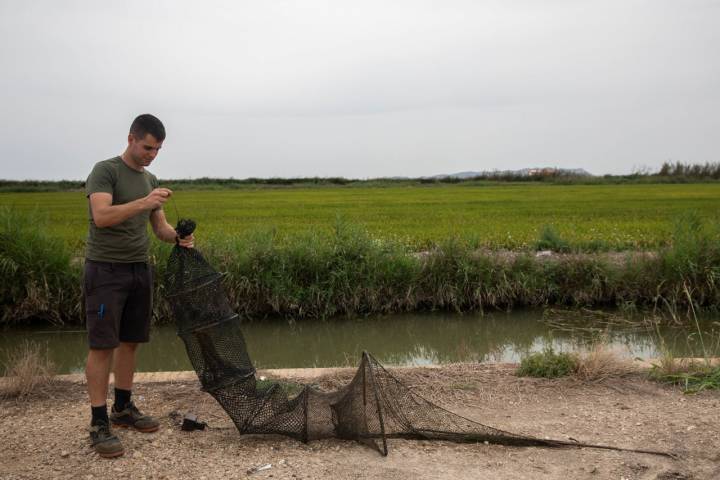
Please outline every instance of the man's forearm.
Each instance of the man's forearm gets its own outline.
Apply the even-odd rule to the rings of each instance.
[[[102,228],[109,227],[117,225],[147,209],[143,199],[139,199],[134,201],[123,204],[115,205],[110,205],[99,208],[93,209],[93,221],[97,227]]]
[[[174,243],[176,238],[177,234],[175,230],[169,223],[165,222],[163,226],[162,224],[155,232],[156,237],[161,240],[170,243]]]

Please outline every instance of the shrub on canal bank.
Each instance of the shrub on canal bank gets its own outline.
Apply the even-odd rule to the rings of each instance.
[[[35,342],[24,341],[18,347],[7,353],[6,358],[1,359],[4,366],[2,370],[2,376],[6,377],[0,396],[22,400],[36,394],[42,394],[44,389],[51,383],[56,372],[55,366],[49,358],[48,350]]]
[[[715,224],[703,224],[691,216],[679,223],[669,248],[655,253],[573,254],[536,257],[533,251],[507,252],[478,251],[473,244],[453,237],[425,252],[413,252],[401,242],[374,237],[357,225],[338,222],[332,234],[312,232],[285,238],[270,230],[203,239],[199,246],[210,262],[226,274],[225,287],[236,310],[247,316],[283,315],[294,318],[325,318],[340,314],[357,315],[438,309],[456,311],[548,305],[670,307],[680,311],[692,302],[695,308],[717,308],[720,304],[720,245]],[[58,323],[82,323],[81,262],[71,260],[82,256],[59,241],[45,235],[39,213],[34,216],[20,215],[7,208],[0,210],[0,266],[3,276],[0,298],[3,323],[38,317]],[[156,298],[162,299],[161,277],[171,245],[156,243],[152,247],[152,258],[156,265]],[[169,318],[163,300],[156,302],[155,320]]]
[[[522,376],[544,378],[558,378],[570,375],[577,370],[578,361],[576,356],[565,352],[556,352],[550,347],[541,352],[534,353],[527,356],[522,359],[517,371],[517,376]]]
[[[598,382],[611,378],[622,377],[637,371],[631,361],[614,352],[608,348],[607,339],[601,340],[588,351],[581,354],[561,352],[555,352],[552,347],[547,348],[541,352],[536,352],[522,358],[516,374],[520,376],[546,378],[558,378],[568,376],[572,376],[578,380],[585,382]]]

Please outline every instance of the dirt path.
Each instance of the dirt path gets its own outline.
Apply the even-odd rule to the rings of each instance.
[[[441,368],[396,369],[398,377],[423,395],[456,412],[495,427],[524,434],[625,447],[663,450],[677,454],[677,459],[642,454],[586,449],[564,449],[524,448],[428,441],[389,440],[390,456],[385,457],[357,443],[338,440],[315,441],[307,445],[281,437],[241,436],[213,399],[199,390],[199,382],[181,377],[171,382],[144,382],[136,385],[135,394],[140,408],[161,418],[162,428],[158,433],[148,434],[117,430],[126,448],[125,456],[112,460],[99,459],[91,450],[87,440],[88,409],[83,385],[65,380],[53,387],[52,398],[34,399],[22,404],[6,400],[0,402],[0,437],[4,451],[0,456],[0,479],[50,478],[248,478],[333,479],[388,478],[394,480],[424,478],[473,479],[720,479],[720,392],[707,392],[692,396],[684,395],[677,389],[650,382],[640,373],[587,386],[570,380],[540,380],[515,377],[513,365],[454,365]],[[192,411],[211,426],[207,431],[181,432],[169,414],[174,411]],[[308,380],[324,388],[334,388],[350,379],[351,371],[344,370],[327,376]],[[248,475],[249,468],[270,463],[272,468]]]

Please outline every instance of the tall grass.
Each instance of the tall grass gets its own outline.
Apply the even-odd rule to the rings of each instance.
[[[67,320],[77,321],[80,311],[80,268],[78,264],[71,264],[72,253],[64,242],[51,234],[46,229],[47,223],[40,212],[29,214],[23,214],[9,207],[0,207],[0,275],[2,279],[0,286],[0,320],[6,323],[21,319],[40,317],[55,323],[62,323]]]
[[[654,274],[663,279],[663,283],[658,286],[658,298],[673,313],[685,308],[685,316],[690,317],[695,307],[709,306],[720,307],[720,232],[718,223],[704,222],[695,214],[691,213],[677,220],[670,247],[663,249],[655,266],[659,270]]]
[[[331,235],[312,232],[300,234],[291,238],[282,238],[274,231],[257,232],[215,245],[207,254],[227,271],[226,289],[240,311],[250,315],[280,313],[301,317],[327,317],[341,313],[391,312],[404,309],[407,303],[404,298],[416,277],[419,265],[400,244],[375,239],[359,226],[338,221]]]
[[[569,254],[537,259],[531,249],[507,254],[478,249],[477,243],[452,236],[426,252],[416,253],[404,241],[377,237],[359,225],[338,219],[331,231],[320,230],[288,235],[271,229],[225,234],[216,233],[204,237],[199,246],[212,264],[226,273],[225,288],[237,310],[248,317],[282,315],[295,319],[439,309],[457,311],[549,305],[665,307],[670,304],[677,311],[720,306],[720,248],[716,224],[700,221],[692,215],[678,222],[670,246],[653,254],[630,254],[620,259],[600,254]],[[40,212],[29,216],[4,207],[0,212],[0,262],[4,279],[0,292],[1,320],[6,323],[40,316],[51,321],[81,323],[83,319],[80,303],[81,263],[70,260],[81,255],[45,232]],[[151,252],[157,275],[156,322],[169,318],[160,280],[171,245],[154,242]]]
[[[14,349],[7,353],[4,363],[3,376],[7,377],[4,383],[4,388],[0,392],[0,396],[22,400],[27,398],[34,394],[42,394],[51,383],[56,372],[55,364],[50,360],[48,349],[34,342],[24,341]]]
[[[661,349],[662,355],[658,362],[653,365],[649,373],[650,377],[658,381],[680,385],[686,393],[695,393],[711,389],[720,389],[720,364],[714,356],[720,352],[720,337],[714,328],[709,332],[704,332],[700,327],[695,308],[689,289],[684,285],[685,293],[688,299],[688,303],[693,325],[696,331],[688,335],[688,340],[696,336],[699,340],[701,352],[691,353],[690,358],[676,359],[667,347],[664,338],[656,331]],[[671,311],[672,316],[676,319],[676,314]],[[720,325],[717,321],[714,325]]]
[[[545,225],[541,230],[536,246],[537,250],[551,250],[557,252],[570,252],[570,244],[562,238],[554,227],[550,225]]]

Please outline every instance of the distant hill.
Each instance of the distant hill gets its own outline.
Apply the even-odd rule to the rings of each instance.
[[[563,176],[586,177],[592,177],[593,175],[584,169],[580,168],[574,169],[554,168],[544,167],[538,168],[527,168],[516,170],[469,171],[446,174],[441,174],[419,178],[435,179],[444,178],[455,178],[464,179],[478,177],[519,177],[542,176]]]

